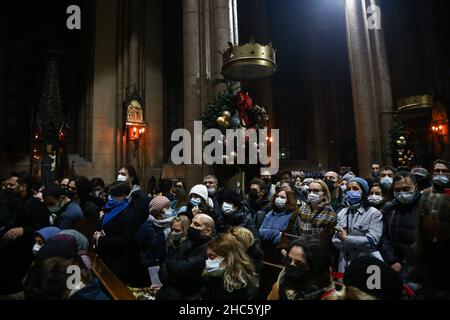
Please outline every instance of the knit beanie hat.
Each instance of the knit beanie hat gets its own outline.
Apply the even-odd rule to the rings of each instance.
[[[193,194],[195,194],[199,196],[204,199],[205,202],[208,202],[208,191],[206,186],[204,185],[198,184],[200,185],[195,185],[190,191],[189,196]]]
[[[411,175],[412,174],[416,176],[422,177],[426,177],[430,176],[429,171],[424,168],[418,167],[420,168],[415,168],[411,171]]]
[[[369,256],[354,259],[346,269],[344,277],[344,285],[354,287],[370,295],[382,300],[400,300],[402,296],[402,292],[403,286],[399,274],[382,261],[376,258]],[[368,284],[376,284],[377,280],[371,281],[369,277],[375,277],[378,269],[380,271],[379,288],[369,288]]]
[[[39,235],[44,241],[45,242],[47,241],[54,236],[61,232],[61,229],[60,229],[56,227],[46,227],[41,229],[36,232],[36,235]]]
[[[74,238],[76,242],[77,246],[78,252],[87,252],[87,251],[89,247],[89,242],[87,238],[81,233],[75,230],[67,229],[69,230],[64,230],[59,233],[60,234],[65,234],[70,236]]]
[[[363,189],[366,194],[369,192],[369,186],[367,182],[363,179],[359,177],[355,177],[348,180],[348,183],[355,182],[359,184],[362,189]]]
[[[155,196],[152,200],[149,205],[149,211],[150,215],[155,216],[159,213],[169,204],[170,204],[170,200],[167,197],[163,196]]]
[[[76,251],[67,241],[59,239],[51,239],[40,249],[36,256],[35,261],[43,261],[47,259],[55,257],[72,258],[76,257],[78,255]]]

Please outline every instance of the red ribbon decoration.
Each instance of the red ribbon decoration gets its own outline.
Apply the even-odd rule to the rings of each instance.
[[[250,121],[247,112],[251,109],[253,108],[253,103],[252,99],[249,95],[248,93],[240,92],[238,95],[237,107],[242,123],[244,127],[250,126]]]

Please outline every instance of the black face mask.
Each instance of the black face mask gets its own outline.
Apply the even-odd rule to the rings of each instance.
[[[305,284],[309,277],[309,275],[304,266],[298,266],[288,265],[285,270],[285,281],[286,289],[297,290],[303,288]]]
[[[269,184],[271,181],[272,180],[267,178],[262,180],[266,182],[266,184]]]
[[[259,198],[259,195],[257,191],[256,190],[252,190],[251,192],[250,190],[249,196],[250,200],[255,201]]]
[[[201,231],[192,227],[190,227],[188,231],[188,236],[189,240],[190,240],[194,242],[198,241],[201,237]]]
[[[336,189],[335,182],[331,180],[328,180],[328,178],[325,182],[330,192],[334,191]]]
[[[72,200],[75,199],[77,194],[75,194],[77,193],[70,190],[67,190],[66,193],[67,197]]]

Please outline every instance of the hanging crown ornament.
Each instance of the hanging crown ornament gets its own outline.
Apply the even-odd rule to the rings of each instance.
[[[225,78],[235,81],[245,81],[263,79],[271,76],[277,71],[276,57],[276,53],[271,44],[267,45],[263,45],[253,42],[242,45],[235,45],[229,42],[229,48],[222,53],[223,63],[222,73]]]

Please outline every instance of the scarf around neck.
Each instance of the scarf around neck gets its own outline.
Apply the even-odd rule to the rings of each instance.
[[[102,226],[104,226],[109,222],[116,216],[121,212],[126,209],[129,205],[129,202],[127,198],[124,199],[120,201],[115,200],[110,197],[107,202],[105,206],[105,209],[110,212],[108,213],[104,216],[102,223]]]

